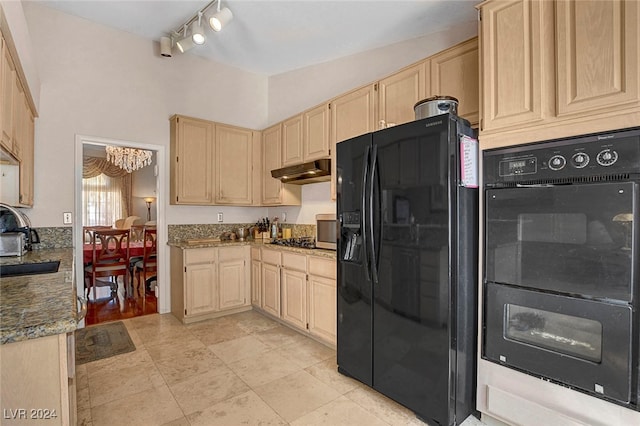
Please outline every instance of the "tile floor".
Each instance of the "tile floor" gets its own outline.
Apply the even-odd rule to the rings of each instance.
[[[78,425],[221,425],[228,426],[244,424],[257,425],[425,425],[408,410],[358,382],[337,373],[335,351],[254,311],[250,311],[185,326],[170,314],[155,314],[123,320],[136,347],[135,351],[82,365],[77,368]],[[462,424],[466,426],[482,425],[477,419],[471,417]]]

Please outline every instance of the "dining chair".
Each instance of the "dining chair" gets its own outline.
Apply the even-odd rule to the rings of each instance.
[[[143,231],[143,240],[144,244],[143,249],[143,258],[135,263],[135,271],[137,283],[136,288],[139,293],[140,282],[144,282],[143,295],[151,281],[156,278],[157,272],[157,229],[154,227],[145,227]]]
[[[92,262],[84,268],[84,279],[88,297],[92,286],[93,288],[93,300],[96,301],[96,287],[101,286],[110,286],[113,295],[117,290],[117,280],[119,276],[123,276],[123,284],[126,288],[129,282],[128,278],[129,272],[129,252],[130,230],[110,229],[101,229],[93,231],[92,248]]]

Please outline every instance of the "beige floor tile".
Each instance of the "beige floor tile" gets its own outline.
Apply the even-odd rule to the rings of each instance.
[[[261,386],[254,388],[255,392],[282,417],[287,421],[290,422],[318,408],[339,397],[339,393],[315,378],[305,371],[300,371]]]
[[[145,346],[150,346],[168,343],[177,344],[181,342],[186,342],[194,338],[191,332],[182,325],[180,324],[170,324],[168,325],[158,327],[154,326],[149,326],[141,328],[137,328],[136,331]]]
[[[230,363],[264,353],[270,350],[270,348],[255,337],[255,336],[249,335],[247,336],[228,341],[215,344],[208,347],[214,354],[226,363]]]
[[[280,325],[267,330],[255,333],[253,335],[270,348],[277,348],[295,343],[299,343],[308,340],[309,338],[294,330],[286,326]]]
[[[256,333],[280,326],[279,323],[265,316],[254,311],[247,311],[239,314],[233,315],[233,318],[239,327],[248,333]]]
[[[76,389],[76,405],[78,410],[88,409],[91,407],[90,398],[90,391],[88,385],[86,388],[80,389]]]
[[[228,367],[233,371],[246,383],[253,388],[265,384],[293,373],[300,370],[300,367],[290,362],[275,351],[271,351],[228,364]]]
[[[331,358],[326,360],[305,368],[307,372],[315,377],[319,380],[328,385],[343,395],[361,385],[358,381],[338,373],[335,358]]]
[[[287,423],[253,391],[248,391],[200,411],[191,414],[187,417],[191,426],[220,426],[245,425],[259,425],[263,426],[272,425],[287,425]]]
[[[248,336],[250,334],[239,327],[237,323],[229,321],[225,322],[219,321],[218,322],[209,324],[196,328],[190,328],[191,332],[204,344],[208,346],[214,344]]]
[[[185,351],[171,358],[165,358],[156,362],[156,366],[164,378],[167,384],[171,385],[188,379],[194,376],[216,369],[226,368],[224,362],[217,357],[206,347]]]
[[[334,350],[326,346],[311,339],[307,339],[303,341],[290,344],[276,349],[281,355],[303,368],[305,368],[336,356]]]
[[[75,372],[76,370],[76,389],[79,390],[83,389],[88,388],[88,376],[86,364],[82,364],[84,365],[76,365]]]
[[[186,352],[206,348],[206,346],[200,340],[195,337],[188,335],[185,339],[181,339],[176,342],[167,342],[146,346],[145,348],[153,360],[156,362],[177,357]]]
[[[249,387],[234,373],[226,367],[198,375],[169,387],[185,414],[187,415],[204,409],[229,398],[248,391]]]
[[[342,395],[341,397],[291,422],[290,426],[313,426],[318,425],[341,426],[388,426],[388,424],[380,419],[371,414],[357,404]]]
[[[104,374],[107,372],[115,372],[122,369],[134,367],[142,369],[153,367],[153,361],[146,349],[142,348],[134,351],[83,364],[86,368],[87,374],[90,380],[94,374]]]
[[[161,327],[165,326],[178,325],[182,325],[182,323],[174,316],[170,313],[165,314],[154,314],[141,316],[132,318],[125,321],[126,323],[130,323],[135,329],[143,328],[153,326]]]
[[[420,420],[416,418],[415,414],[411,411],[376,391],[366,386],[360,386],[355,389],[345,394],[346,397],[361,406],[367,411],[384,421],[392,425],[421,424]]]
[[[180,418],[163,424],[160,426],[189,426],[191,425],[185,416]]]
[[[152,364],[143,366],[136,365],[115,369],[107,369],[89,374],[90,405],[94,407],[137,393],[166,385],[156,366]]]
[[[116,425],[139,426],[160,425],[184,417],[184,414],[173,397],[167,386],[160,387],[130,395],[121,398],[92,408],[92,416],[93,426],[111,426]]]
[[[92,424],[91,409],[89,407],[82,409],[78,408],[77,412],[76,413],[76,422],[77,426],[91,426]]]

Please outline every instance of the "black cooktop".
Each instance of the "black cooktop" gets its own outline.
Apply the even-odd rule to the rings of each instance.
[[[295,247],[312,249],[316,248],[315,243],[315,237],[302,237],[298,238],[280,239],[272,239],[271,244],[290,247]]]

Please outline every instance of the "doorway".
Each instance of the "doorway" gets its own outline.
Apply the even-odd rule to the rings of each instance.
[[[76,279],[78,296],[86,299],[87,313],[80,326],[82,326],[124,319],[152,313],[168,311],[167,266],[163,260],[165,256],[166,234],[164,216],[164,186],[162,177],[165,173],[164,161],[165,155],[165,146],[88,136],[76,135],[75,212],[73,235],[76,259]],[[126,215],[135,225],[132,229],[131,245],[138,239],[139,246],[145,242],[133,235],[141,232],[146,227],[154,227],[157,231],[157,269],[155,280],[148,280],[139,284],[134,280],[127,282],[122,276],[114,286],[97,286],[94,293],[92,288],[88,298],[84,283],[84,268],[91,262],[92,244],[85,231],[85,226],[116,226],[117,221],[120,226],[123,221],[122,215]],[[83,184],[84,157],[91,157],[99,162],[106,163],[106,146],[126,147],[151,151],[151,163],[126,175],[128,183],[123,191],[126,207],[122,206],[99,213],[88,203],[83,202],[83,191],[89,191]],[[107,177],[105,172],[99,179]],[[130,265],[136,265],[133,259]]]

